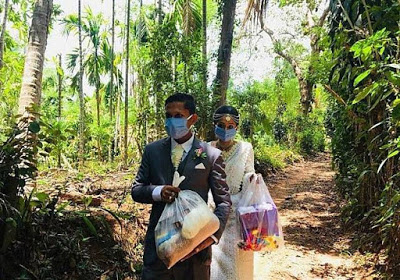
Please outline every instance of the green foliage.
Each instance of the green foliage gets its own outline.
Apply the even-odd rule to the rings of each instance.
[[[398,23],[400,19],[400,4],[395,1],[374,2],[370,1],[351,1],[341,8],[336,1],[332,1],[331,8],[333,15],[330,28],[331,49],[335,63],[330,76],[330,86],[346,102],[345,106],[331,100],[327,115],[326,124],[328,134],[332,136],[332,146],[334,161],[338,171],[338,184],[340,191],[348,198],[349,203],[344,212],[344,216],[349,223],[355,225],[366,233],[359,235],[358,243],[374,251],[386,250],[388,256],[386,269],[390,275],[398,275],[400,270],[398,263],[400,248],[398,237],[400,233],[399,220],[400,206],[398,202],[399,182],[398,124],[397,101],[400,90],[400,77],[398,71],[400,34],[398,30]]]
[[[264,173],[269,170],[275,170],[284,168],[288,164],[298,161],[301,157],[297,154],[289,149],[283,147],[277,144],[267,145],[261,142],[258,142],[256,148],[254,149],[256,161],[255,163],[258,171],[266,175],[268,174]]]
[[[318,110],[314,110],[307,118],[303,117],[297,118],[295,126],[301,129],[298,133],[298,147],[301,154],[306,155],[313,155],[320,152],[324,152],[326,147],[326,139],[323,119],[323,115]]]
[[[13,130],[9,133],[9,138],[0,146],[0,241],[0,247],[3,253],[16,237],[17,231],[21,230],[29,220],[30,215],[35,204],[35,200],[32,200],[33,191],[29,198],[23,197],[24,189],[27,180],[33,178],[36,168],[36,164],[34,156],[37,151],[37,145],[39,145],[36,134],[40,128],[37,122],[30,122],[26,119],[22,119],[19,123],[19,127],[15,126]],[[39,194],[35,196],[39,202],[45,198]]]

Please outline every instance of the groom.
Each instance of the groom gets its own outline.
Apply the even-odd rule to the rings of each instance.
[[[195,102],[193,96],[178,93],[168,97],[165,103],[165,110],[166,116],[165,127],[170,137],[154,142],[146,146],[143,154],[142,161],[135,180],[132,186],[132,196],[135,201],[143,203],[152,203],[152,209],[148,228],[145,239],[144,264],[142,275],[142,280],[149,280],[153,279],[162,280],[172,279],[179,280],[205,280],[210,279],[211,245],[217,243],[223,232],[230,211],[231,203],[228,187],[225,180],[224,166],[220,151],[196,139],[190,128],[196,123],[198,117],[195,111]],[[208,238],[183,260],[168,270],[164,264],[158,257],[156,252],[154,231],[166,203],[172,203],[179,194],[179,190],[191,190],[197,192],[207,202],[209,188],[211,190],[216,206],[214,213],[219,218],[220,228],[214,235]],[[187,177],[178,188],[171,186],[174,172],[178,169],[179,175]]]

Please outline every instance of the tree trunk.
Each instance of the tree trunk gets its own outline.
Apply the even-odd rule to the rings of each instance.
[[[98,46],[95,46],[95,61],[96,81],[95,95],[96,99],[96,106],[97,122],[97,126],[100,130],[101,123],[100,118],[100,106],[101,102],[100,93],[100,77],[98,65],[99,64],[98,59]],[[98,135],[97,138],[97,143],[98,159],[102,161],[102,155],[101,142],[100,135]]]
[[[158,22],[161,26],[163,18],[162,17],[162,0],[158,0]]]
[[[8,16],[8,12],[9,0],[5,0],[4,13],[3,21],[2,26],[0,37],[0,68],[1,70],[4,65],[3,59],[4,55],[4,42],[5,38],[6,26]]]
[[[32,18],[32,24],[30,28],[28,45],[25,62],[20,95],[19,100],[19,108],[18,113],[23,116],[31,117],[35,120],[38,116],[36,110],[39,109],[41,98],[43,68],[45,57],[45,51],[47,43],[49,23],[53,7],[53,0],[37,0]],[[32,108],[35,112],[31,112]]]
[[[113,81],[114,83],[114,76],[113,78],[114,72],[114,55],[115,35],[115,0],[112,0],[112,18],[111,37],[111,51],[110,64],[111,62],[110,69],[110,91],[109,102],[110,118],[111,122],[113,118],[113,106],[114,90],[114,86]]]
[[[81,0],[78,0],[78,13],[79,45],[79,102],[80,106],[79,123],[79,165],[82,166],[84,161],[84,153],[85,147],[84,134],[85,126],[84,119],[85,109],[85,105],[83,89],[83,62],[82,39],[82,26],[81,21],[82,17],[81,12]]]
[[[109,103],[109,107],[110,121],[112,124],[113,118],[113,110],[114,88],[114,60],[114,56],[115,34],[115,0],[112,0],[112,16],[111,39],[110,70],[110,84]],[[113,160],[112,145],[113,141],[112,139],[109,144],[108,151],[108,159],[111,163]]]
[[[230,66],[232,47],[235,13],[237,0],[224,0],[222,15],[221,39],[218,52],[217,67],[217,73],[214,82],[214,98],[218,97],[217,104],[222,105],[226,103],[226,94],[228,86],[230,71]]]
[[[58,75],[58,121],[62,120],[61,119],[62,111],[62,78],[63,78],[61,73],[60,72],[62,68],[62,55],[60,54],[58,54],[59,61],[58,62],[57,77]]]
[[[127,10],[126,33],[126,54],[125,67],[126,65],[125,72],[126,70],[125,77],[125,110],[124,131],[124,166],[127,167],[128,161],[128,120],[129,98],[128,100],[129,92],[129,48],[130,26],[130,0],[128,0]]]
[[[116,99],[117,105],[116,103],[115,121],[114,140],[114,154],[115,156],[118,152],[119,141],[120,129],[120,124],[121,98],[121,91],[118,82],[117,86],[118,86],[117,90]],[[119,73],[117,70],[117,80],[119,80]]]
[[[60,53],[58,56],[59,59],[57,72],[58,80],[58,119],[59,123],[61,121],[62,109],[62,75],[61,71],[62,67],[62,57]],[[57,163],[58,168],[61,168],[61,150],[58,151],[57,159],[58,165]]]
[[[312,109],[313,96],[312,95],[313,85],[310,80],[306,79],[302,70],[298,62],[292,57],[285,53],[279,48],[275,48],[275,53],[287,61],[291,66],[298,81],[299,85],[301,98],[300,97],[300,101],[302,108],[303,115],[307,115]],[[262,30],[267,33],[275,47],[279,43],[278,41],[274,36],[273,31],[268,28],[264,26],[262,19],[261,22]]]
[[[203,0],[202,3],[202,32],[203,38],[202,51],[203,72],[203,96],[206,97],[207,95],[207,66],[207,16],[207,0]]]

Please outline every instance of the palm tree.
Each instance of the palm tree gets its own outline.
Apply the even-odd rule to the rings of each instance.
[[[21,89],[19,100],[19,107],[18,111],[19,115],[30,118],[34,121],[38,116],[36,111],[40,107],[42,84],[43,68],[45,56],[45,50],[47,45],[48,31],[51,15],[53,8],[53,0],[37,0],[35,6],[32,18],[32,22],[29,33],[29,39],[28,43]]]
[[[5,0],[4,11],[3,21],[2,26],[0,37],[0,70],[3,66],[4,47],[5,34],[6,30],[6,25],[8,16],[8,12],[9,0]]]
[[[84,18],[79,25],[79,19],[74,15],[69,15],[64,20],[66,34],[72,31],[76,31],[77,29],[81,28],[83,32],[83,39],[88,45],[85,56],[83,58],[83,68],[87,74],[89,85],[95,86],[96,106],[96,114],[97,126],[100,127],[100,108],[101,100],[100,96],[101,80],[101,75],[104,71],[104,65],[101,58],[100,49],[103,37],[102,34],[102,28],[104,21],[102,14],[94,15],[90,8],[86,8]],[[75,52],[69,55],[69,65],[71,69],[75,68],[78,57]],[[97,142],[99,158],[101,158],[101,150],[100,139],[97,139]]]

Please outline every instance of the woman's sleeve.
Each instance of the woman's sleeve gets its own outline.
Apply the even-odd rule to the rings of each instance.
[[[252,143],[248,143],[248,149],[246,161],[245,166],[245,174],[249,173],[253,173],[255,172],[254,163],[254,153],[253,148],[251,144]]]
[[[243,193],[248,189],[250,182],[250,178],[254,173],[255,175],[254,162],[254,152],[251,144],[249,143],[247,143],[246,147],[246,151],[245,156],[246,154],[245,164],[244,175],[242,181],[241,189]]]

